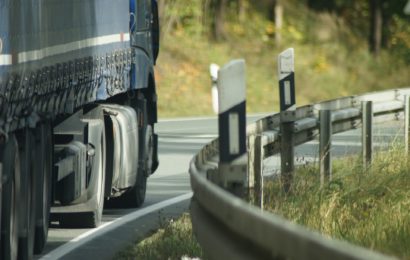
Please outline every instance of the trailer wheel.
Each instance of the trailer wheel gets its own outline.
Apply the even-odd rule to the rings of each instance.
[[[52,139],[52,130],[50,124],[44,123],[39,125],[36,132],[36,145],[35,149],[36,153],[36,174],[37,198],[36,204],[37,212],[36,217],[35,234],[34,253],[37,254],[41,253],[47,241],[50,217],[51,195],[52,171],[52,154],[53,150]]]
[[[18,231],[19,215],[17,204],[19,200],[20,186],[20,162],[19,153],[17,147],[17,142],[13,134],[11,135],[6,143],[0,159],[3,165],[3,177],[7,181],[3,183],[2,192],[2,200],[1,221],[0,225],[1,229],[0,259],[9,260],[17,259],[18,249]]]
[[[19,146],[19,150],[21,157],[20,163],[21,175],[21,193],[22,199],[19,201],[20,219],[18,250],[18,259],[32,259],[34,250],[35,221],[36,213],[36,194],[37,192],[35,171],[33,171],[34,167],[34,149],[35,139],[33,131],[31,129],[25,128],[18,136]]]

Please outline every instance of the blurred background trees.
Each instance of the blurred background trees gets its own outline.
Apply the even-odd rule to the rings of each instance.
[[[285,48],[294,47],[296,52],[296,81],[300,83],[297,93],[298,104],[304,104],[325,99],[390,88],[410,86],[410,16],[405,16],[403,10],[408,0],[158,0],[160,12],[161,36],[161,48],[157,69],[157,80],[160,87],[160,98],[165,99],[160,103],[160,113],[168,115],[207,114],[212,113],[209,85],[208,67],[210,63],[223,64],[232,58],[245,58],[247,62],[248,99],[247,103],[250,111],[269,111],[278,104],[276,92],[271,93],[276,85],[276,55]]]
[[[162,32],[166,34],[173,30],[184,27],[192,33],[208,35],[212,40],[219,41],[225,40],[227,36],[225,25],[228,20],[243,23],[251,23],[253,20],[245,20],[249,9],[264,12],[267,18],[274,23],[273,34],[277,45],[281,44],[284,10],[282,0],[260,0],[256,1],[246,0],[158,0],[160,8],[160,15],[162,22]],[[319,13],[327,12],[335,15],[349,25],[356,34],[368,39],[369,51],[377,57],[380,53],[381,49],[398,48],[409,47],[410,31],[410,19],[403,14],[403,8],[408,0],[304,0],[309,9]]]

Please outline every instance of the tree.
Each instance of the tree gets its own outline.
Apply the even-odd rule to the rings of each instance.
[[[210,4],[211,4],[211,13],[213,14],[213,18],[211,22],[211,28],[212,38],[217,41],[223,40],[226,37],[224,25],[225,21],[225,16],[226,10],[227,0],[212,0]]]
[[[275,25],[275,41],[276,45],[280,45],[282,38],[281,29],[282,31],[283,21],[283,11],[282,0],[270,0],[269,3],[269,18]]]
[[[372,54],[377,57],[380,53],[382,45],[383,33],[383,11],[382,7],[383,3],[383,0],[369,0],[370,18],[370,30],[369,47]]]
[[[245,22],[246,15],[247,9],[247,4],[248,6],[247,0],[238,0],[238,13],[239,21],[241,22]]]

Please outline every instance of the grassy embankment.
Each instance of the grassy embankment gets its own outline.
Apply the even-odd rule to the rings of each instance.
[[[360,157],[352,157],[335,161],[333,180],[320,189],[318,167],[310,166],[298,169],[293,188],[289,194],[283,193],[279,182],[267,182],[265,200],[267,209],[290,220],[331,237],[341,239],[365,247],[402,258],[410,259],[410,162],[402,149],[394,148],[391,151],[378,153],[369,169],[363,170]]]
[[[266,11],[262,12],[250,7],[243,22],[234,14],[228,13],[229,20],[226,24],[227,40],[217,43],[210,41],[196,17],[190,17],[189,25],[180,25],[165,31],[162,40],[161,50],[156,71],[159,99],[159,117],[212,115],[210,83],[208,72],[209,64],[213,62],[222,65],[235,58],[245,58],[247,63],[247,103],[249,112],[263,112],[278,111],[277,54],[289,47],[294,47],[296,55],[296,70],[297,104],[301,105],[326,99],[384,89],[409,86],[410,78],[410,64],[389,52],[383,51],[377,60],[368,53],[367,36],[361,35],[347,26],[345,22],[331,14],[325,13],[316,13],[307,9],[301,1],[284,1],[285,9],[281,46],[275,46],[274,33],[274,25],[265,17]],[[167,28],[166,20],[161,27]]]

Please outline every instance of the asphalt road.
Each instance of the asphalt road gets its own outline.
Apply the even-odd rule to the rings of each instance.
[[[49,232],[48,242],[42,255],[36,256],[36,259],[113,259],[117,251],[123,248],[134,241],[139,240],[158,228],[165,219],[174,218],[188,210],[191,191],[188,172],[189,163],[193,156],[208,142],[217,136],[217,122],[215,118],[206,118],[190,119],[161,120],[155,129],[159,136],[159,149],[160,165],[157,171],[148,179],[146,201],[140,209],[105,209],[103,213],[103,222],[102,227],[95,229],[62,229],[58,227],[58,223],[53,223],[52,227]]]
[[[113,259],[117,252],[132,242],[140,240],[158,228],[164,219],[175,218],[183,212],[188,210],[191,193],[188,171],[189,163],[192,158],[204,145],[217,136],[217,120],[212,118],[161,120],[157,126],[156,131],[159,135],[159,146],[160,166],[155,174],[148,179],[147,196],[143,207],[136,209],[105,209],[102,227],[95,229],[61,229],[54,223],[49,233],[49,237],[44,254],[35,259]],[[334,136],[333,154],[340,156],[360,152],[360,130],[354,130]],[[375,148],[384,148],[389,141],[402,139],[402,124],[396,124],[380,125],[374,129],[375,137]],[[296,148],[296,162],[301,163],[317,160],[318,141],[314,141]],[[269,175],[277,173],[280,157],[273,157],[265,161],[264,174]],[[247,120],[250,122],[261,116],[254,116]]]

